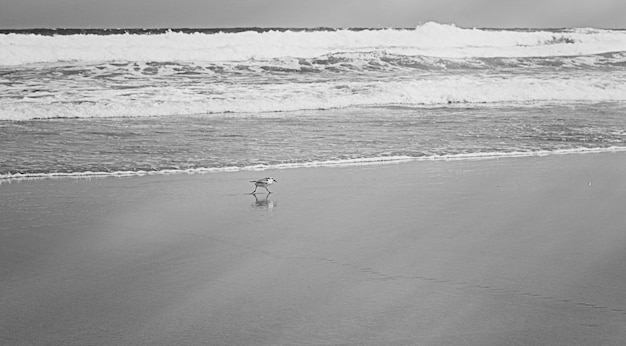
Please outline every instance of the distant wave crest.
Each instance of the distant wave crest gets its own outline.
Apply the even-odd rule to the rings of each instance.
[[[205,62],[263,60],[286,57],[312,58],[340,52],[355,52],[381,50],[392,54],[449,57],[505,57],[577,55],[599,54],[614,51],[626,51],[626,32],[611,30],[585,30],[579,29],[555,31],[539,30],[516,31],[512,30],[467,29],[449,25],[430,22],[418,26],[414,29],[290,31],[248,31],[228,33],[193,33],[169,31],[158,34],[126,34],[100,35],[84,34],[47,36],[34,34],[14,33],[0,35],[0,65],[17,65],[35,63],[51,63],[65,61],[99,62],[104,61],[201,61]]]

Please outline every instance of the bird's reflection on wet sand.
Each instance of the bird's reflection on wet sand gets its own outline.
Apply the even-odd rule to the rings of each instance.
[[[263,195],[251,194],[255,199],[254,203],[251,204],[251,208],[259,210],[266,210],[270,211],[277,207],[278,205],[277,201],[270,199],[270,194]]]

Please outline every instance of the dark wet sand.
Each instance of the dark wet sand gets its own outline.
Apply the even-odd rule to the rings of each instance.
[[[475,161],[419,162],[393,165],[123,178],[42,180],[2,183],[0,192],[0,345],[183,345],[200,344],[223,345],[366,344],[461,345],[623,345],[626,334],[626,153],[609,153]],[[248,181],[269,175],[278,179],[271,196],[245,194],[254,188]]]

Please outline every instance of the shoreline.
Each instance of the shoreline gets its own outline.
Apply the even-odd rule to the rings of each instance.
[[[0,311],[0,344],[257,344],[347,344],[500,345],[504,344],[619,345],[626,337],[625,258],[626,239],[623,206],[626,202],[626,152],[613,152],[590,155],[554,155],[481,160],[419,161],[388,165],[275,169],[204,174],[151,175],[113,179],[43,179],[0,184]],[[254,187],[247,180],[273,175],[279,182],[270,188],[274,194],[249,195]]]
[[[240,172],[257,172],[277,170],[308,168],[327,168],[395,164],[428,161],[486,160],[493,160],[513,158],[536,157],[559,155],[578,155],[626,152],[626,147],[610,146],[612,147],[563,149],[532,151],[506,152],[490,152],[434,155],[421,157],[403,156],[386,156],[331,160],[281,164],[255,165],[240,167],[235,166],[223,167],[210,167],[183,169],[169,169],[150,171],[141,170],[137,171],[125,171],[103,172],[94,171],[57,173],[20,173],[0,174],[0,184],[22,181],[45,179],[75,179],[120,178],[164,175],[162,176],[185,174],[189,175]]]

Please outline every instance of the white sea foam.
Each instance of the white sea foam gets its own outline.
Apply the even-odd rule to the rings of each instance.
[[[227,172],[276,170],[306,168],[333,167],[343,167],[373,165],[398,164],[416,161],[446,161],[469,160],[485,160],[505,158],[534,157],[539,157],[553,155],[592,154],[626,152],[626,147],[614,146],[601,148],[582,148],[508,152],[485,152],[454,154],[449,154],[414,157],[410,156],[390,156],[350,159],[343,159],[305,162],[245,166],[241,167],[236,166],[186,169],[170,169],[154,171],[139,170],[135,171],[93,172],[93,171],[58,173],[22,173],[0,174],[0,184],[13,181],[62,178],[72,178],[81,179],[111,177],[127,177],[157,175],[188,174],[201,174]]]
[[[626,102],[626,74],[609,76],[589,74],[582,78],[570,79],[548,74],[533,76],[441,76],[437,78],[418,80],[341,81],[313,83],[258,84],[253,87],[230,85],[211,85],[212,95],[167,86],[142,90],[139,94],[129,94],[128,90],[93,89],[81,94],[76,101],[70,96],[62,95],[63,99],[59,99],[55,96],[34,98],[8,99],[0,101],[0,120],[20,120],[58,118],[77,118],[163,116],[184,114],[277,112],[371,106],[403,105],[407,106],[426,107],[455,104],[511,104],[585,102]],[[85,100],[93,99],[98,101],[89,102]]]
[[[266,60],[288,56],[302,58],[311,58],[339,52],[382,51],[395,54],[446,57],[500,57],[586,55],[617,51],[626,51],[626,32],[620,31],[583,29],[557,32],[549,31],[520,31],[469,29],[429,22],[410,30],[393,29],[353,31],[349,30],[304,32],[300,31],[283,31],[226,33],[207,34],[170,32],[152,35],[69,35],[45,36],[29,34],[10,34],[0,35],[0,65],[19,65],[33,63],[49,63],[63,61],[99,62],[104,61],[209,61],[216,62],[231,61]]]
[[[553,31],[522,31],[465,29],[450,25],[427,23],[410,30],[276,31],[204,34],[171,32],[148,35],[64,35],[50,36],[15,34],[0,35],[0,120],[28,120],[32,119],[173,116],[186,114],[279,112],[369,106],[402,105],[420,107],[462,104],[521,104],[579,102],[626,102],[626,31],[581,29]]]

